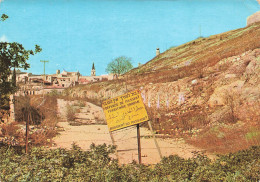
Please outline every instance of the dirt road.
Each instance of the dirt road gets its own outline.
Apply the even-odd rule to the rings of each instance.
[[[64,129],[58,136],[54,138],[55,148],[71,148],[71,144],[74,142],[84,150],[89,150],[90,143],[95,143],[96,145],[105,143],[108,144],[112,144],[112,142],[108,129],[107,125],[100,125],[96,124],[75,126],[71,126],[67,121],[58,123],[58,126]],[[137,140],[136,136],[137,136],[136,126],[132,126],[130,127],[113,132],[113,134],[119,155],[119,159],[120,163],[131,163],[133,160],[138,161]],[[199,149],[187,144],[182,140],[157,138],[157,141],[161,150],[163,156],[167,156],[176,154],[184,158],[189,158],[193,156],[192,151],[199,151]],[[142,127],[140,128],[141,138],[141,145],[142,163],[147,164],[154,164],[160,162],[160,157],[150,131],[146,128]],[[88,116],[92,119],[94,118],[91,113],[95,114],[97,110],[100,110],[99,106],[91,105],[91,107],[87,106],[92,112],[88,112]],[[82,112],[81,115],[82,118]]]

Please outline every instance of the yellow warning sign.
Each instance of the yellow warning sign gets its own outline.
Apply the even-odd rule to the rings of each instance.
[[[139,89],[134,91],[132,91],[120,96],[107,100],[106,100],[102,103],[102,107],[104,111],[107,123],[110,131],[114,131],[123,128],[133,125],[141,123],[145,121],[148,121],[148,116],[144,105],[142,99]]]

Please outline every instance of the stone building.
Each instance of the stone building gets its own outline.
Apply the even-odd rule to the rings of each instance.
[[[75,86],[79,84],[87,84],[99,81],[109,80],[113,80],[113,75],[104,75],[96,76],[96,72],[94,62],[90,73],[91,76],[83,76],[78,72],[80,71],[74,72],[69,72],[65,70],[64,69],[61,73],[60,70],[56,70],[56,74],[44,75],[34,75],[31,73],[22,72],[19,70],[16,71],[16,80],[20,87],[20,89],[19,93],[23,95],[30,95],[46,93],[50,92],[53,90],[60,92],[64,89],[66,88]],[[12,75],[10,75],[9,79],[12,79]]]
[[[96,76],[96,72],[94,64],[94,61],[93,63],[91,72],[91,76]]]

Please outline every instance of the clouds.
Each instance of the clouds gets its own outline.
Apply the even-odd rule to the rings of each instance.
[[[2,35],[0,38],[0,42],[9,42],[9,41],[5,35]],[[1,1],[2,0],[0,0],[0,1]]]

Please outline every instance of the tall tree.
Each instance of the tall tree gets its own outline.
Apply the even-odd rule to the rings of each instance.
[[[126,73],[128,71],[133,68],[133,66],[131,62],[131,58],[130,58],[123,56],[119,56],[121,57],[116,58],[113,60],[107,65],[106,72],[111,73],[118,75]]]
[[[11,94],[15,89],[15,88],[12,83],[8,79],[8,78],[11,73],[11,69],[14,68],[22,68],[26,70],[30,67],[27,61],[29,59],[30,55],[33,55],[41,51],[41,48],[37,45],[35,46],[35,50],[25,50],[23,46],[21,44],[14,42],[15,43],[0,42],[0,95],[1,99],[0,104],[0,108],[5,107],[8,102],[8,94]]]
[[[16,71],[14,67],[12,77],[12,86],[15,87],[16,87]]]

